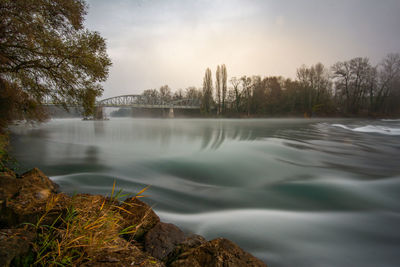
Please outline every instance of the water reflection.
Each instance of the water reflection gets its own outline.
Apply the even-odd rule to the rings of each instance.
[[[99,148],[95,146],[88,146],[86,149],[84,161],[85,164],[97,165],[99,162]]]

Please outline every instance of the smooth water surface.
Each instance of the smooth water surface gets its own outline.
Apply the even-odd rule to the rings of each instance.
[[[259,119],[255,120],[225,119],[112,119],[108,121],[82,121],[78,119],[54,120],[36,127],[18,126],[12,128],[13,153],[23,169],[39,167],[61,186],[61,190],[71,193],[78,192],[109,194],[115,178],[118,186],[126,192],[134,193],[151,184],[147,199],[164,221],[175,223],[186,231],[200,234],[210,239],[222,236],[231,239],[272,266],[400,266],[400,120],[306,119]]]

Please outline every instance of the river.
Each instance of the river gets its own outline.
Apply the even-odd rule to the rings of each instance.
[[[146,201],[151,204],[162,220],[176,224],[187,232],[198,233],[210,239],[222,236],[228,238],[272,266],[349,266],[400,266],[400,120],[308,119],[146,119],[112,118],[108,121],[82,121],[78,119],[54,119],[47,123],[35,126],[20,125],[12,127],[12,153],[19,162],[22,171],[37,166],[60,185],[62,191],[72,194],[80,192],[102,194],[110,194],[114,179],[118,188],[133,194],[148,185]]]

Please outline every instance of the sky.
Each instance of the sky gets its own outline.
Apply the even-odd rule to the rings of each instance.
[[[373,65],[377,64],[389,53],[400,53],[400,0],[394,0],[202,0],[87,0],[89,6],[85,24],[88,29],[98,31],[106,40],[108,53],[113,63],[108,79],[104,84],[103,98],[126,94],[140,94],[143,90],[157,88],[166,84],[174,90],[191,86],[201,87],[206,67],[211,68],[214,77],[217,65],[226,64],[229,81],[232,76],[255,75],[266,76],[279,75],[290,78],[295,78],[297,68],[304,64],[308,66],[321,62],[328,67],[337,62],[357,57],[368,57]]]

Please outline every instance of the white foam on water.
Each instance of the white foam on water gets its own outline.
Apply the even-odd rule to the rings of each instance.
[[[337,127],[356,132],[371,133],[376,133],[388,135],[400,135],[400,128],[389,127],[372,125],[368,125],[360,127],[352,128],[349,127],[341,124],[332,124],[332,126]]]
[[[395,122],[399,121],[400,123],[400,119],[382,119],[381,121],[391,122]]]

